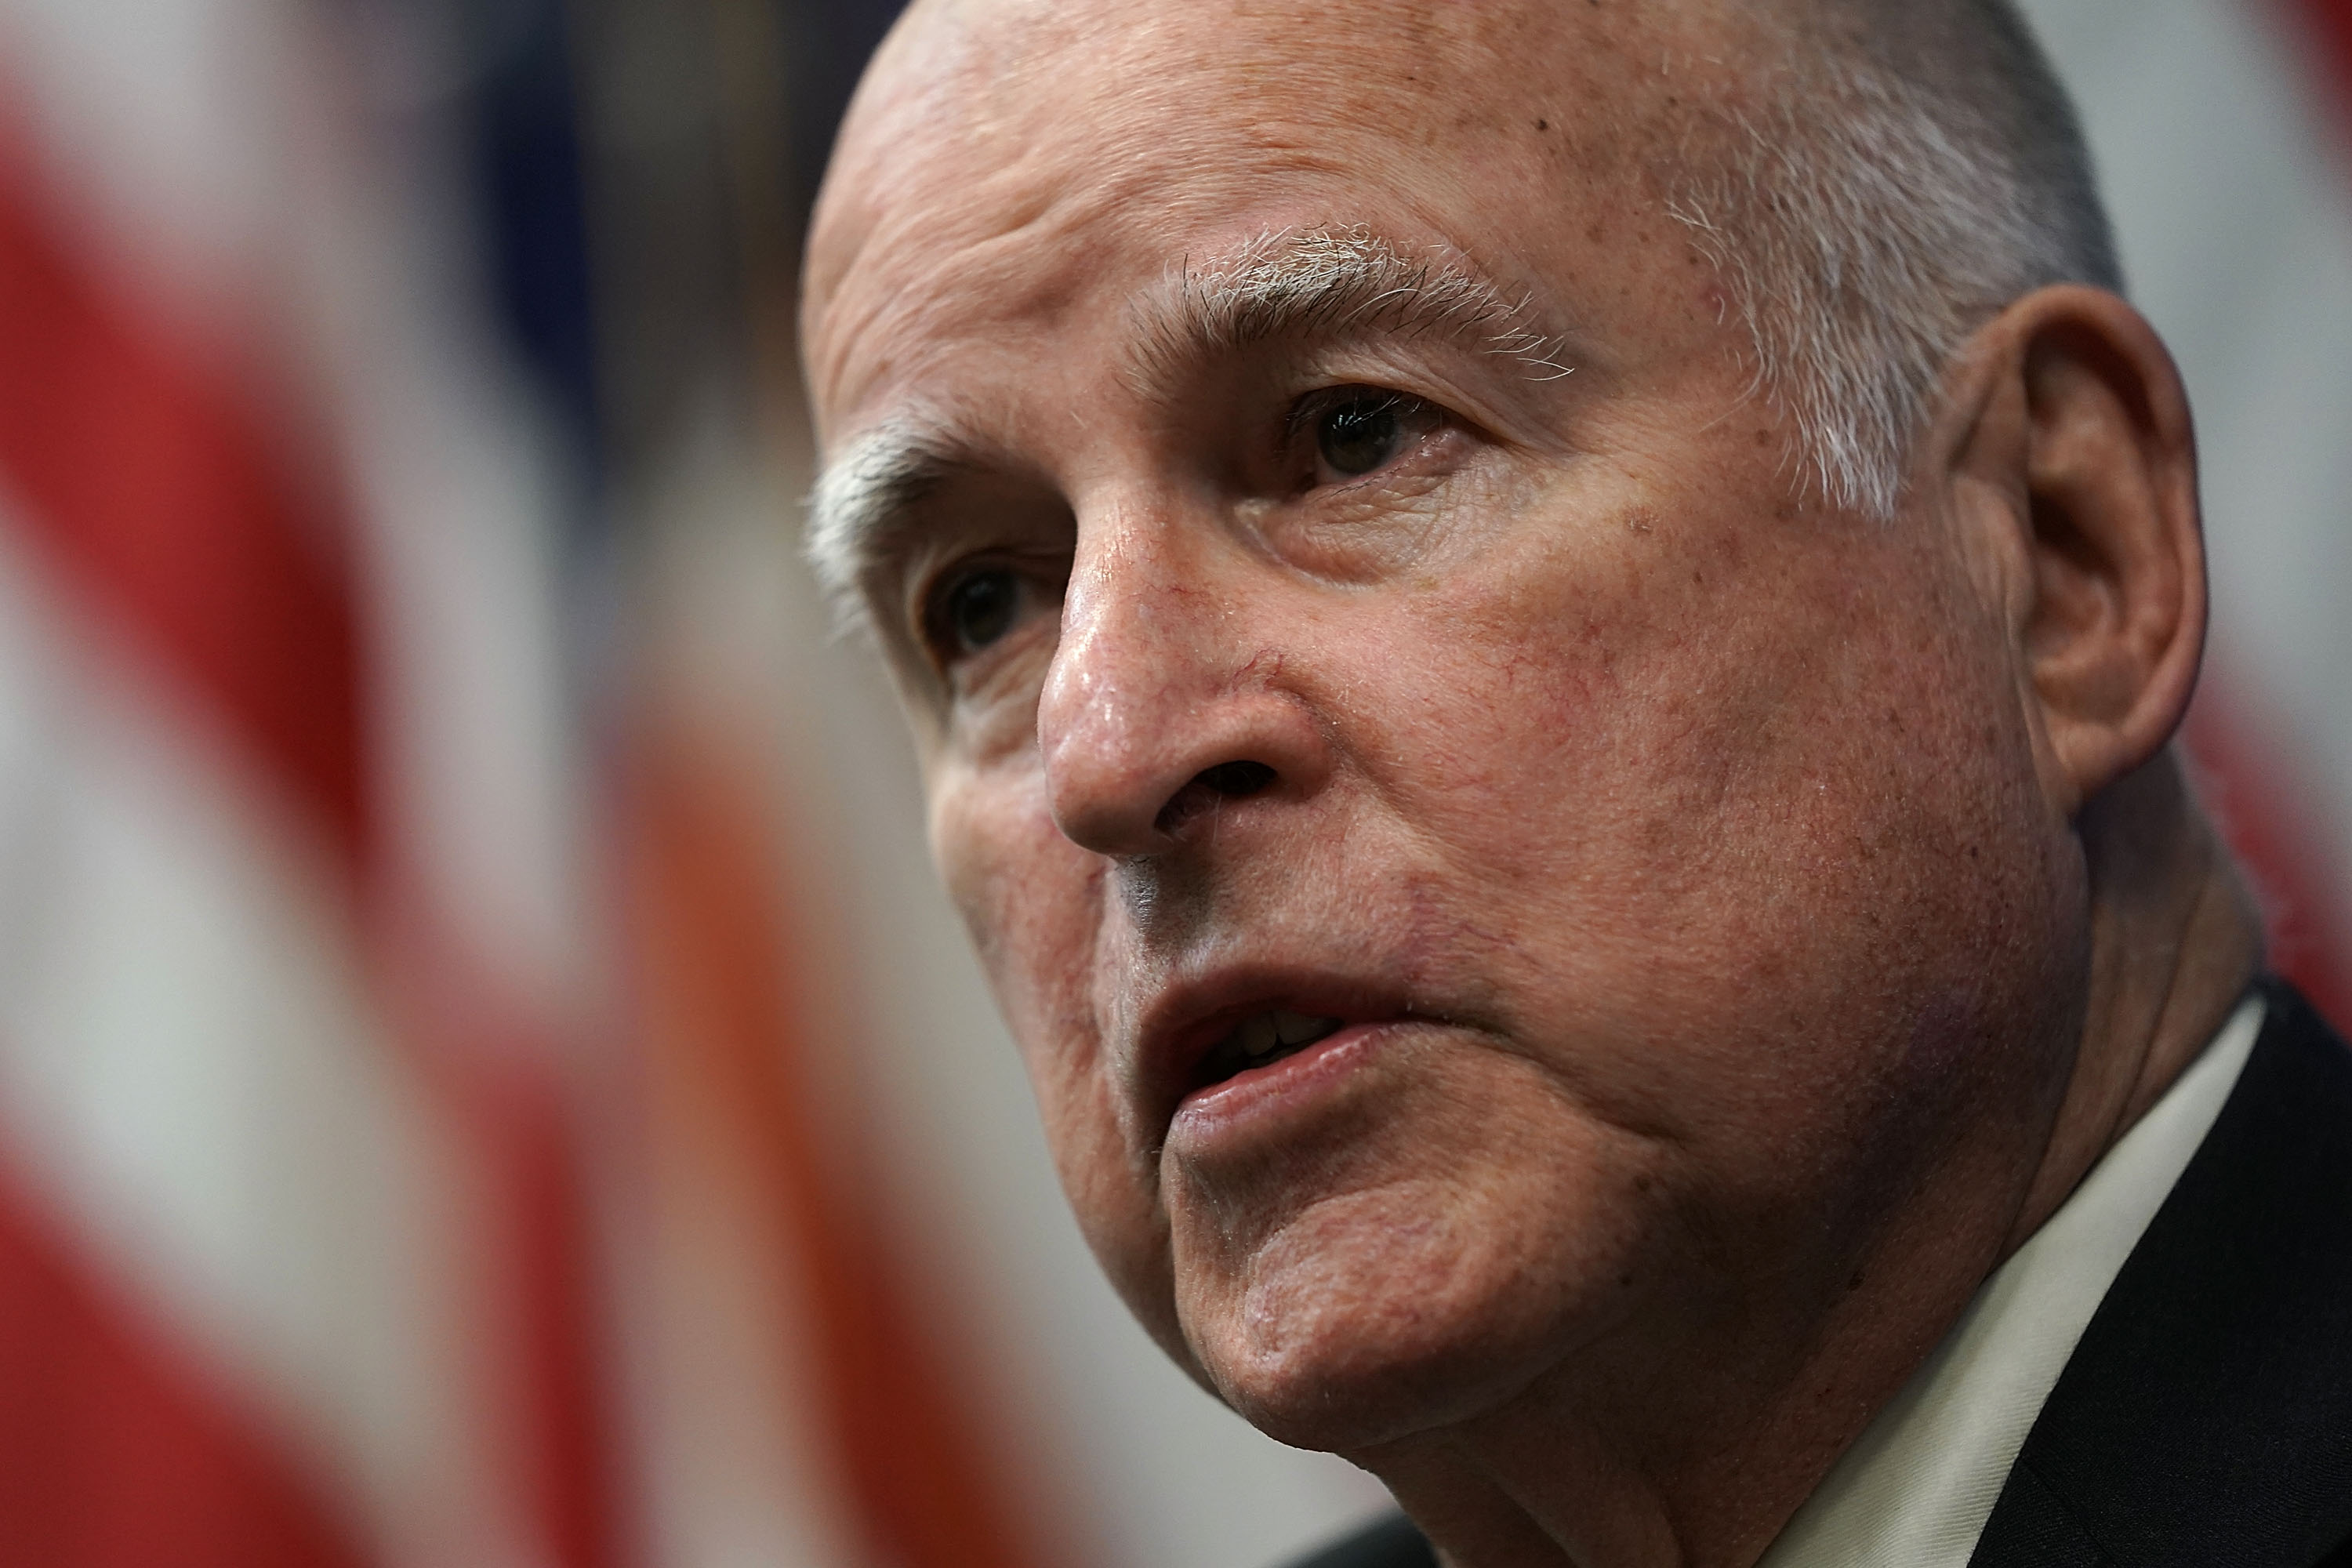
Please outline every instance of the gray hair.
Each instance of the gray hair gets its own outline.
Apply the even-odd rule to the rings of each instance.
[[[1672,212],[1718,270],[1752,337],[1756,388],[1781,407],[1794,426],[1802,483],[1830,503],[1885,519],[1901,500],[1911,448],[1948,363],[1975,330],[2013,300],[2042,286],[2071,280],[2121,292],[2122,276],[2080,128],[2069,100],[2011,0],[1816,0],[1772,6],[1762,26],[1781,43],[1766,67],[1759,108],[1724,108],[1706,132],[1730,140],[1663,173]]]

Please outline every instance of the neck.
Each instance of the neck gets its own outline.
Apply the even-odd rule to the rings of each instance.
[[[2168,754],[2129,776],[2085,810],[2082,832],[2094,894],[2091,911],[2092,959],[2081,1047],[2044,1155],[2001,1255],[2005,1258],[2032,1235],[2112,1145],[2148,1110],[2212,1038],[2262,964],[2263,946],[2260,915],[2240,871],[2189,792],[2177,763]]]
[[[2063,1084],[2041,1136],[1990,1184],[1983,1164],[1949,1162],[1853,1263],[1852,1288],[1824,1293],[1771,1281],[1683,1332],[1678,1348],[1662,1353],[1655,1331],[1618,1355],[1587,1345],[1498,1411],[1349,1457],[1381,1477],[1454,1568],[1752,1563],[1846,1448],[1957,1321],[1986,1275],[2032,1235],[2214,1036],[2262,962],[2259,918],[2243,882],[2168,754],[2104,793],[2076,822],[2088,884],[2088,954],[2079,1029],[2049,1069]]]

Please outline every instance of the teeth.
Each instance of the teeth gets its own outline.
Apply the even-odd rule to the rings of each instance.
[[[1278,1015],[1259,1015],[1245,1021],[1235,1030],[1235,1040],[1245,1056],[1255,1059],[1269,1055],[1283,1043],[1276,1019]]]
[[[1272,1063],[1338,1031],[1345,1021],[1335,1017],[1319,1017],[1276,1009],[1243,1020],[1220,1040],[1202,1064],[1206,1082],[1216,1082],[1241,1071]]]
[[[1294,1047],[1308,1044],[1335,1031],[1341,1022],[1335,1018],[1310,1017],[1291,1013],[1277,1011],[1272,1015],[1272,1020],[1282,1045]]]
[[[1342,1022],[1336,1018],[1310,1016],[1285,1011],[1276,1011],[1253,1016],[1236,1028],[1233,1039],[1244,1056],[1255,1063],[1279,1051],[1301,1047],[1334,1032]]]

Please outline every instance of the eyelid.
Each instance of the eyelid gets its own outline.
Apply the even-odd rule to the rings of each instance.
[[[1427,411],[1444,418],[1444,411],[1435,404],[1414,395],[1369,384],[1342,384],[1315,389],[1295,399],[1285,418],[1285,440],[1294,442],[1316,417],[1350,401],[1376,402],[1381,408],[1404,408]]]
[[[919,581],[910,599],[910,618],[917,639],[935,667],[945,673],[970,656],[970,651],[953,648],[951,630],[943,624],[950,598],[958,587],[975,575],[991,571],[1009,571],[1017,578],[1021,575],[1015,566],[1000,552],[988,550],[950,559]]]
[[[1307,491],[1342,491],[1394,482],[1402,465],[1408,463],[1431,441],[1450,430],[1471,430],[1475,428],[1447,406],[1430,398],[1386,385],[1358,382],[1322,385],[1294,399],[1285,416],[1280,449],[1294,476],[1302,458],[1308,467]],[[1396,410],[1407,426],[1406,444],[1391,458],[1360,474],[1328,479],[1319,473],[1320,455],[1311,450],[1301,451],[1302,442],[1312,442],[1314,423],[1333,409],[1360,402],[1372,405],[1376,410]]]
[[[963,581],[975,574],[991,571],[1009,572],[1035,612],[1059,602],[1066,584],[1069,557],[1055,552],[999,548],[971,552],[948,560],[914,580],[908,596],[908,619],[915,642],[930,666],[944,679],[951,679],[957,668],[985,658],[1012,640],[1019,630],[1019,622],[997,643],[977,650],[952,649],[952,637],[941,624],[949,595]]]
[[[1067,502],[1052,480],[1011,452],[985,453],[973,449],[929,480],[920,494],[906,502],[894,520],[888,555],[871,574],[875,605],[894,638],[912,638],[914,654],[927,653],[925,609],[954,576],[985,560],[999,560],[1027,576],[1051,596],[1057,596],[1074,548],[1076,530]]]

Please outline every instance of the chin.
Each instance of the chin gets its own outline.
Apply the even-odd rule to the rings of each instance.
[[[1591,1235],[1541,1250],[1523,1226],[1499,1226],[1475,1203],[1455,1212],[1411,1185],[1325,1200],[1266,1235],[1234,1268],[1177,1245],[1177,1309],[1189,1350],[1218,1395],[1258,1429],[1292,1447],[1339,1452],[1359,1450],[1465,1421],[1502,1407],[1567,1355],[1619,1322],[1633,1307],[1634,1271],[1616,1258],[1595,1255]]]

